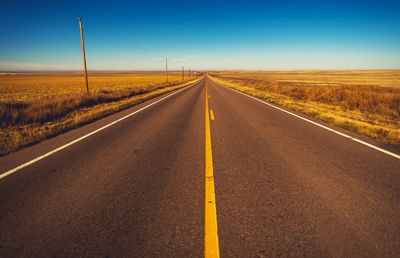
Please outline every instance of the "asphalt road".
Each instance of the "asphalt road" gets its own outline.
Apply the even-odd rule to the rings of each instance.
[[[317,126],[214,83],[206,78],[198,84],[175,93],[169,97],[162,96],[7,156],[0,158],[0,174],[14,168],[119,119],[124,119],[7,176],[0,179],[0,257],[202,257],[210,244],[205,240],[205,235],[215,236],[220,257],[400,257],[400,160]],[[206,218],[213,218],[213,209],[206,209],[209,204],[215,208],[218,233],[207,226]],[[206,181],[215,187],[215,202],[208,202]],[[212,154],[213,176],[207,176],[206,156]],[[334,128],[368,142],[380,145],[355,134]],[[211,146],[207,144],[207,127],[210,134]],[[206,109],[206,86],[209,97]]]

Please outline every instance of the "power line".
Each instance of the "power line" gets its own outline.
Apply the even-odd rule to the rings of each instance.
[[[126,46],[133,47],[135,50],[136,48],[136,53],[138,53],[146,57],[151,59],[155,58],[155,56],[147,52],[149,51],[145,50],[137,45],[137,44],[132,43],[132,42],[122,38],[110,32],[107,32],[103,30],[96,29],[96,32],[98,33],[92,32],[90,33],[97,34],[99,33],[97,32],[101,32],[102,34],[108,36],[102,38],[113,38],[115,42],[117,42],[122,45],[121,43],[125,44]]]

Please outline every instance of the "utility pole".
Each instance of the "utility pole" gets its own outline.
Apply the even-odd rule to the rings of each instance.
[[[166,75],[167,83],[169,83],[168,74],[168,61],[166,57]]]
[[[87,94],[89,94],[89,89],[88,80],[87,69],[86,60],[85,49],[84,40],[83,29],[82,20],[80,16],[78,18],[80,30],[80,34],[82,50],[82,54],[84,66],[84,73],[85,77],[86,87]]]
[[[189,68],[189,80],[191,77],[191,70]]]
[[[182,81],[184,81],[184,66],[182,66]]]

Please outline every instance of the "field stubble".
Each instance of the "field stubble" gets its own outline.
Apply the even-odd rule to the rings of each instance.
[[[227,86],[265,100],[317,118],[327,122],[356,132],[378,140],[384,143],[400,145],[400,71],[295,71],[291,72],[285,71],[272,72],[262,71],[257,72],[243,71],[235,72],[213,72],[213,79]]]
[[[86,95],[84,80],[81,73],[70,73],[4,73],[0,75],[0,129],[0,156],[16,150],[23,146],[29,145],[79,126],[104,116],[165,93],[187,85],[190,81],[183,82],[180,73],[170,73],[168,84],[164,73],[149,72],[137,73],[97,73],[89,74],[90,94]]]

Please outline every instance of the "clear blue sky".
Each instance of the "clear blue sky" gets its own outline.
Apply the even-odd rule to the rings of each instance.
[[[289,1],[144,1],[18,1],[2,0],[0,11],[0,70],[81,70],[81,54],[77,16],[83,16],[89,70],[159,70],[164,68],[164,58],[168,57],[171,69],[179,69],[182,65],[196,69],[400,69],[400,1]]]

